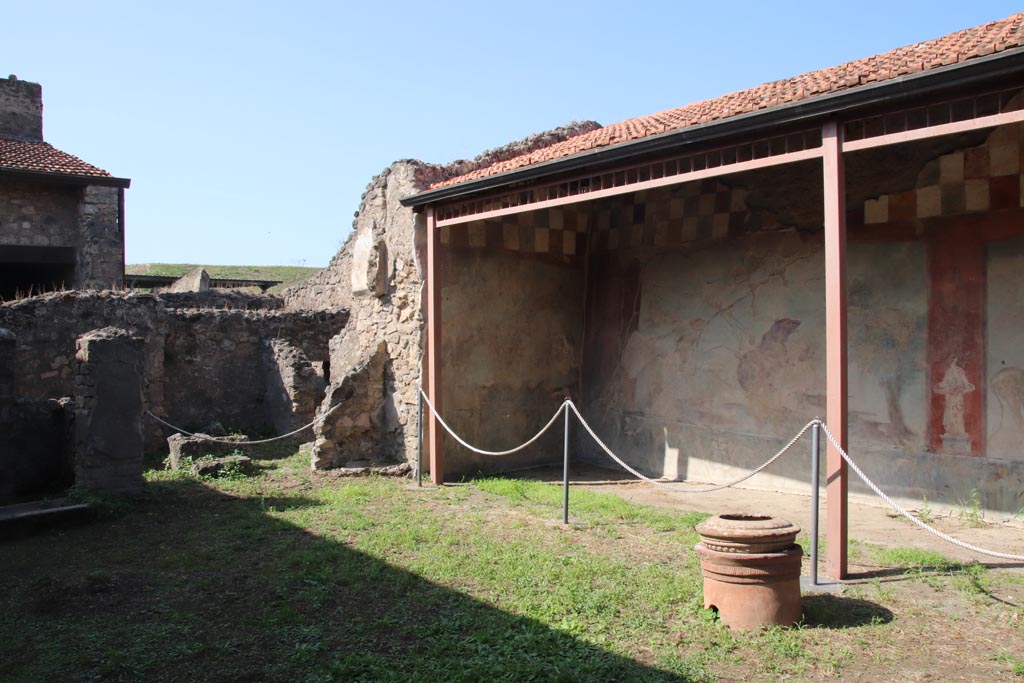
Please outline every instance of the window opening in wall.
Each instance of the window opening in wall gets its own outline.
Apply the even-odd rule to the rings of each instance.
[[[74,271],[74,250],[70,247],[44,247],[0,246],[0,300],[9,300],[19,297],[73,287]]]

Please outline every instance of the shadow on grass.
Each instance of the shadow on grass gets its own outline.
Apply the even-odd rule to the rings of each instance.
[[[275,516],[276,511],[310,508],[320,503],[309,498],[234,499],[196,481],[184,480],[161,484],[122,515],[84,526],[0,544],[0,681],[432,681],[688,681],[686,677],[649,667],[527,618],[513,615],[348,547],[344,542],[319,536]]]
[[[803,623],[809,627],[839,629],[889,623],[894,619],[894,614],[888,609],[878,604],[863,599],[823,594],[803,596],[802,603],[804,614]]]
[[[850,573],[849,579],[856,580],[878,579],[885,582],[916,580],[929,575],[937,576],[966,573],[973,564],[956,562],[942,565],[889,568],[881,568],[862,572]],[[976,564],[986,569],[1017,569],[1024,568],[1024,563],[1008,562],[985,562]]]

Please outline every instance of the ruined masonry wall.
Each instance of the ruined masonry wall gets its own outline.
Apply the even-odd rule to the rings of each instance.
[[[400,199],[414,193],[428,182],[432,168],[415,161],[400,161],[385,170],[370,183],[357,213],[352,233],[327,270],[283,292],[287,309],[305,308],[318,309],[346,304],[352,314],[343,332],[330,341],[330,363],[333,381],[339,381],[382,341],[387,342],[383,414],[380,424],[381,453],[349,454],[352,460],[361,456],[392,462],[412,458],[416,451],[416,412],[423,328],[420,294],[422,282],[417,253],[417,218],[412,211],[401,206]],[[319,409],[330,409],[329,397]],[[335,395],[330,386],[326,396]]]
[[[120,192],[119,188],[92,186],[81,188],[22,181],[6,181],[0,185],[0,244],[23,247],[69,247],[75,250],[74,277],[64,285],[70,289],[103,289],[120,287],[123,281],[124,255],[123,236],[119,220]]]
[[[79,188],[18,181],[5,181],[0,187],[0,241],[7,245],[41,247],[59,246],[76,247],[80,243],[77,228],[78,201],[81,193]]]
[[[40,400],[74,395],[75,340],[96,327],[118,326],[143,339],[144,397],[147,409],[190,431],[206,427],[211,421],[220,421],[225,427],[263,433],[273,431],[264,408],[266,386],[263,341],[278,338],[290,342],[313,362],[324,363],[328,360],[328,340],[344,327],[348,314],[345,310],[317,311],[170,310],[164,307],[156,295],[107,292],[69,292],[52,294],[0,305],[0,328],[8,328],[16,334],[14,374],[14,392],[17,397]],[[147,450],[164,451],[169,432],[148,419],[145,424]]]
[[[43,125],[42,87],[38,84],[9,77],[0,81],[0,136],[30,141],[43,141]]]
[[[75,400],[75,484],[93,491],[111,494],[139,493],[143,485],[143,391],[142,354],[143,340],[119,328],[109,327],[90,332],[76,341],[77,364]]]
[[[78,289],[103,289],[120,288],[123,284],[124,260],[124,237],[120,221],[120,189],[111,187],[89,186],[84,189],[78,208],[77,229],[81,242],[76,254],[76,268],[74,286]]]
[[[381,453],[365,454],[380,461],[411,460],[416,454],[416,408],[421,369],[424,322],[421,298],[424,226],[422,218],[400,204],[400,200],[438,182],[601,127],[596,122],[575,122],[486,152],[476,158],[439,166],[411,160],[397,161],[370,182],[356,215],[352,233],[325,271],[284,291],[283,295],[288,309],[320,309],[341,306],[351,309],[351,318],[343,333],[331,341],[331,366],[338,378],[355,368],[381,342],[386,342],[387,359],[384,365],[384,402],[380,428]],[[575,234],[558,243],[559,255],[576,247]],[[334,388],[332,384],[320,411],[329,409]],[[518,239],[509,235],[515,250],[519,250]],[[506,230],[502,225],[496,225],[493,230]],[[350,460],[361,454],[348,453]],[[530,250],[542,251],[535,244]]]

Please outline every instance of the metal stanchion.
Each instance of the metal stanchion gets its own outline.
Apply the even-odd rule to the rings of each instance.
[[[416,468],[417,474],[417,486],[422,488],[422,466],[423,434],[423,398],[421,393],[417,392],[418,402],[417,429],[418,436],[417,445],[417,464]]]
[[[568,507],[569,505],[569,440],[570,418],[570,411],[567,405],[563,404],[565,421],[564,424],[564,452],[563,475],[563,524],[569,524],[569,519]]]
[[[816,423],[812,427],[811,468],[811,527],[810,532],[811,538],[810,577],[812,586],[818,585],[818,533],[819,511],[819,471],[820,449],[820,424]]]

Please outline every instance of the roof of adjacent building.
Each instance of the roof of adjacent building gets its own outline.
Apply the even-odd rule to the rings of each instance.
[[[88,178],[106,179],[107,183],[123,180],[114,177],[108,172],[60,150],[45,142],[0,138],[0,171],[8,171]]]
[[[431,189],[460,184],[591,151],[697,125],[772,108],[950,65],[1014,48],[1024,46],[1024,13],[1019,13],[1002,20],[963,30],[935,39],[900,48],[875,56],[765,84],[719,97],[616,123],[510,159],[432,184]]]

